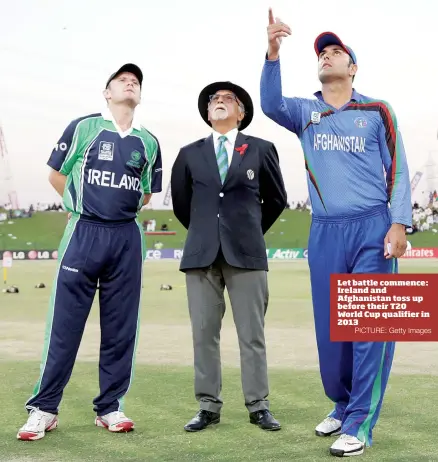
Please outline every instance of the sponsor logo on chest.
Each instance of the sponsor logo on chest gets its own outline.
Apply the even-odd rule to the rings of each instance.
[[[112,161],[113,161],[114,155],[114,143],[112,142],[100,141],[99,145],[98,158],[99,160]]]
[[[109,161],[113,161],[114,157],[115,147],[113,142],[100,141],[99,145],[98,154],[98,160]],[[141,168],[141,160],[142,156],[140,152],[135,150],[130,153],[128,161],[126,161],[126,165],[132,167],[137,168]]]
[[[141,160],[141,153],[138,151],[133,151],[130,156],[130,158],[126,163],[126,165],[136,168],[140,168],[141,166],[140,162]]]
[[[311,114],[311,123],[314,124],[319,124],[321,120],[321,113],[319,112],[313,111]]]
[[[355,126],[359,128],[366,128],[368,124],[367,119],[363,117],[357,117],[354,121]]]

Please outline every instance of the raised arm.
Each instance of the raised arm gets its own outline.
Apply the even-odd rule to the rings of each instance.
[[[260,86],[261,109],[266,116],[281,126],[298,135],[301,130],[301,99],[297,98],[285,98],[282,93],[282,89],[280,63],[279,52],[282,38],[291,34],[290,27],[282,22],[279,18],[274,19],[272,9],[269,9],[269,23],[267,28],[268,42],[268,50],[265,56],[265,61],[262,72]]]

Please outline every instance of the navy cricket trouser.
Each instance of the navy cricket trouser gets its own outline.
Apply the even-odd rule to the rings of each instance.
[[[342,432],[357,437],[368,446],[372,446],[372,431],[378,419],[394,356],[394,342],[330,342],[330,273],[394,273],[398,272],[397,259],[384,259],[384,238],[391,225],[388,208],[384,206],[359,216],[342,218],[313,217],[309,239],[308,259],[310,271],[314,316],[321,377],[325,393],[336,405],[330,416],[342,421]]]
[[[43,411],[57,414],[64,390],[71,376],[85,326],[99,282],[99,295],[101,338],[99,369],[100,394],[93,402],[98,416],[123,409],[123,399],[131,384],[139,324],[140,301],[144,255],[144,236],[137,221],[119,223],[90,221],[78,216],[73,216],[67,226],[59,248],[58,268],[53,287],[48,315],[40,378],[34,388],[33,395],[26,404],[26,409],[38,408]]]

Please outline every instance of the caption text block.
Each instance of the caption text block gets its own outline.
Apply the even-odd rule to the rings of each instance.
[[[330,337],[332,341],[438,341],[438,274],[332,274],[330,284]]]

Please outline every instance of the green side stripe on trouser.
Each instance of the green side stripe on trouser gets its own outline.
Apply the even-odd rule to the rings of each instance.
[[[371,403],[369,413],[364,421],[361,425],[358,432],[357,438],[362,441],[367,445],[369,444],[369,434],[371,423],[378,405],[381,398],[382,393],[381,389],[382,383],[382,375],[384,363],[385,355],[387,347],[387,342],[384,342],[383,350],[382,352],[379,369],[375,380],[373,386],[371,398]],[[396,264],[397,260],[394,258],[392,262],[392,274],[395,274],[396,268]]]
[[[385,341],[383,348],[380,363],[379,369],[375,380],[373,386],[371,398],[371,403],[369,412],[366,418],[360,427],[358,433],[357,438],[362,441],[368,446],[369,444],[369,433],[372,419],[373,419],[376,409],[381,398],[381,390],[382,374],[384,361],[387,345]]]
[[[134,348],[133,353],[131,367],[131,374],[129,384],[127,389],[125,393],[122,397],[118,399],[119,403],[119,411],[124,412],[125,406],[125,397],[128,393],[130,389],[134,379],[135,371],[135,362],[138,343],[140,327],[141,311],[142,294],[143,276],[143,269],[144,261],[146,257],[146,245],[144,233],[143,228],[137,218],[136,223],[139,230],[141,242],[142,262],[140,294],[139,301],[137,323]]]
[[[28,400],[26,404],[40,392],[41,385],[46,365],[50,343],[54,314],[58,278],[62,260],[67,250],[80,216],[73,214],[67,225],[60,243],[58,250],[58,262],[52,289],[46,321],[45,337],[44,342],[42,357],[40,368],[40,375],[38,380],[34,387],[32,397]]]

